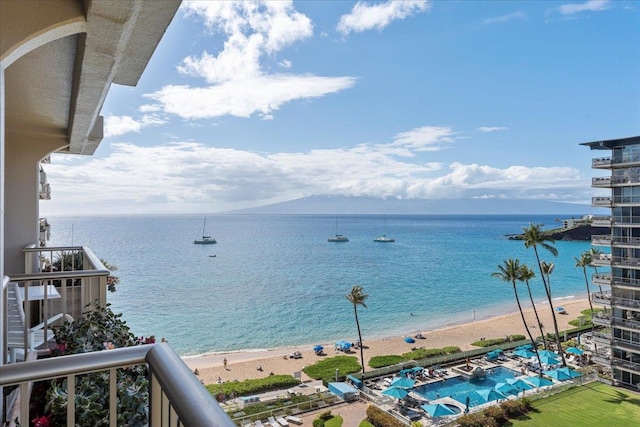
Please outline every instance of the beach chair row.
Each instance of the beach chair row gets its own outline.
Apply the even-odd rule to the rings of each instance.
[[[263,422],[260,419],[254,422],[255,427],[288,427],[290,422],[294,424],[302,424],[301,418],[294,416],[287,416],[286,418],[281,416],[276,417],[270,416],[267,421]]]

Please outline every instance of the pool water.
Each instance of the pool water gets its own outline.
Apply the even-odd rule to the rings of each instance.
[[[504,367],[496,367],[487,370],[487,376],[483,379],[475,379],[469,380],[462,377],[451,378],[443,381],[422,386],[412,389],[415,393],[428,400],[435,400],[440,398],[449,396],[465,405],[467,397],[469,397],[469,406],[471,407],[486,403],[478,394],[472,392],[483,389],[493,389],[495,385],[502,382],[506,382],[507,379],[514,378],[522,375],[518,372]]]

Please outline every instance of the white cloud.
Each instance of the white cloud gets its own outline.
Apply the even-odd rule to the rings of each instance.
[[[283,104],[298,99],[305,99],[316,98],[348,88],[355,84],[355,79],[350,77],[323,77],[307,75],[297,75],[277,74],[279,75],[259,76],[242,81],[230,81],[223,84],[201,88],[197,88],[186,86],[165,86],[160,90],[145,96],[159,102],[165,112],[179,116],[186,119],[202,119],[230,115],[240,117],[249,117],[255,113],[267,115],[279,109]]]
[[[393,142],[386,144],[361,144],[350,148],[318,149],[305,152],[261,153],[225,148],[211,147],[195,142],[180,142],[163,145],[140,147],[125,143],[111,144],[112,153],[105,158],[73,157],[72,161],[61,161],[58,154],[46,168],[51,185],[56,189],[56,199],[66,206],[104,206],[102,211],[129,212],[185,212],[220,211],[260,205],[314,195],[335,195],[406,199],[495,197],[514,198],[533,198],[547,195],[569,200],[590,184],[576,169],[565,167],[536,167],[514,166],[499,169],[488,165],[453,163],[446,165],[423,156],[434,156],[430,152],[417,156],[402,156],[403,152],[414,154],[428,147],[451,144],[456,134],[452,129],[427,126],[398,134]]]
[[[607,9],[609,5],[610,1],[608,0],[590,0],[584,3],[574,4],[567,4],[559,6],[558,9],[559,12],[564,15],[569,15],[586,11],[601,11]]]
[[[527,17],[526,13],[522,11],[518,11],[513,13],[485,19],[483,22],[486,25],[490,25],[498,23],[502,23],[517,19],[526,19]]]
[[[351,32],[361,32],[374,29],[381,30],[396,20],[401,20],[409,16],[429,10],[432,5],[427,0],[407,1],[390,0],[384,3],[373,4],[360,1],[355,5],[349,14],[341,16],[336,30],[345,35]]]
[[[154,125],[162,125],[167,121],[154,114],[144,114],[138,121],[130,116],[108,116],[105,118],[104,129],[104,137],[110,137],[119,136],[131,132],[139,133],[142,128]]]
[[[493,126],[485,126],[477,128],[477,131],[486,133],[488,132],[492,132],[505,130],[509,129],[507,127]]]

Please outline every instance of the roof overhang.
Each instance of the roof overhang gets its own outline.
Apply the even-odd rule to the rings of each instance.
[[[616,139],[597,141],[582,143],[579,145],[589,146],[593,150],[597,149],[610,150],[614,148],[623,146],[640,144],[640,135],[631,137]]]
[[[0,58],[5,68],[5,128],[8,143],[19,143],[23,141],[37,141],[52,151],[92,155],[103,138],[103,120],[99,113],[112,83],[131,86],[136,85],[158,44],[180,5],[180,0],[76,1],[28,1],[0,2]]]

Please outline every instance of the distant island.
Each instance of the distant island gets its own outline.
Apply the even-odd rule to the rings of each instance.
[[[578,219],[572,218],[567,220],[563,220],[563,226],[561,227],[543,231],[544,234],[558,241],[562,240],[567,241],[590,241],[592,235],[610,234],[612,230],[608,227],[592,227],[592,215],[586,215]],[[510,234],[505,236],[511,240],[523,240],[523,234]]]

